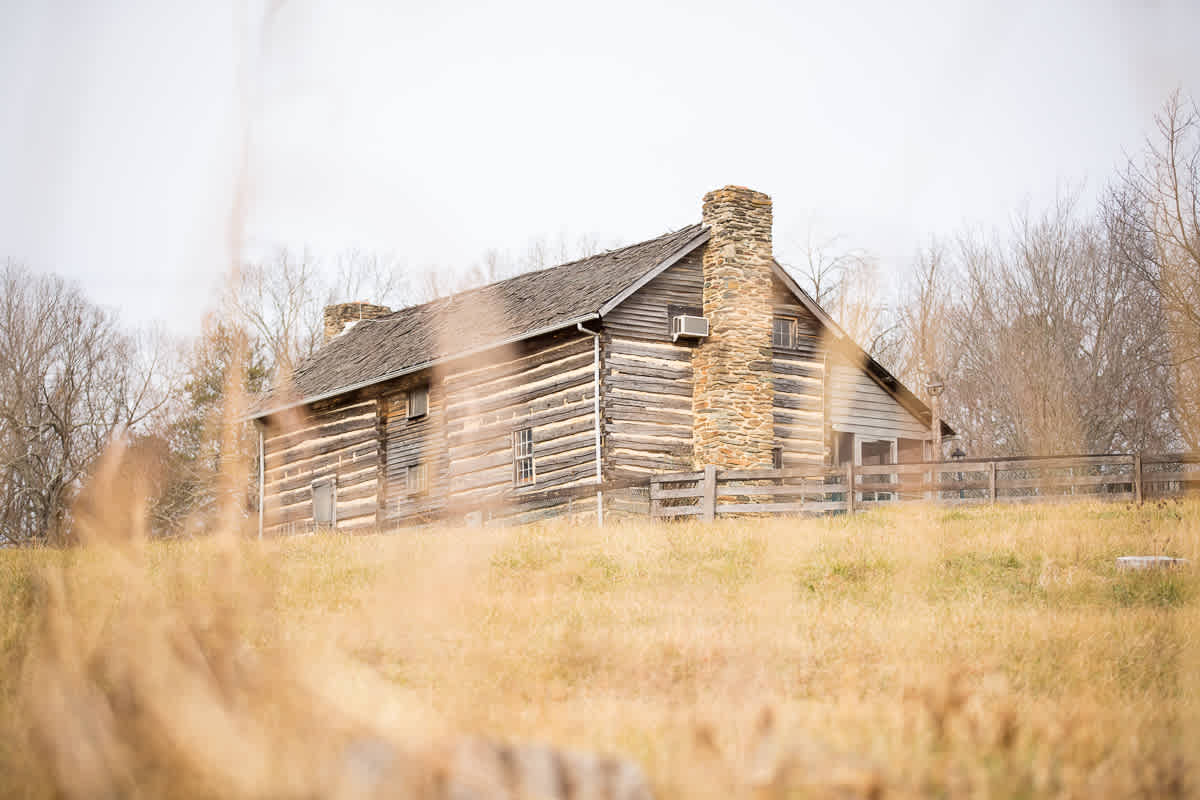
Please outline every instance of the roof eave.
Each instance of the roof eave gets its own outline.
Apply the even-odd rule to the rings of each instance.
[[[452,361],[472,356],[493,349],[510,345],[523,340],[550,333],[598,318],[600,314],[593,312],[569,320],[526,333],[439,358],[434,359],[330,391],[300,399],[284,405],[246,415],[239,421],[252,421],[359,390]]]

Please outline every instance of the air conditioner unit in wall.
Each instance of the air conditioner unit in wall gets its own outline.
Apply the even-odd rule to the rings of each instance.
[[[681,338],[692,338],[697,339],[707,337],[709,333],[709,323],[706,317],[687,315],[673,316],[671,329],[673,342]]]

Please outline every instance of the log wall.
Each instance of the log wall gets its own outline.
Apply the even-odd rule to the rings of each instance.
[[[593,351],[593,337],[571,330],[526,342],[497,358],[478,360],[448,367],[444,375],[448,491],[451,507],[473,508],[494,502],[486,514],[511,516],[518,521],[566,512],[580,512],[591,503],[589,514],[595,512],[594,498],[560,500],[544,507],[539,500],[522,501],[522,496],[550,489],[582,485],[596,480]],[[536,479],[532,485],[514,487],[513,433],[524,428],[531,428]]]
[[[445,435],[446,409],[444,385],[425,372],[408,378],[380,398],[384,442],[383,518],[433,518],[445,511],[447,500],[448,464]],[[422,417],[409,419],[407,415],[407,393],[422,386],[429,386],[428,413]],[[424,490],[409,490],[407,483],[407,470],[414,465],[424,465],[426,473],[426,486]]]
[[[287,415],[264,426],[265,471],[264,480],[264,530],[271,533],[310,529],[313,523],[312,482],[332,478],[336,481],[336,521],[339,530],[354,530],[375,525],[378,504],[380,452],[375,399],[355,398],[320,404],[305,412]]]
[[[777,446],[782,447],[783,468],[818,467],[824,463],[826,452],[825,419],[826,406],[825,399],[825,347],[822,341],[822,325],[806,308],[795,303],[789,294],[781,298],[777,292],[775,314],[797,319],[796,347],[787,349],[773,348],[772,369],[774,384],[774,429]]]

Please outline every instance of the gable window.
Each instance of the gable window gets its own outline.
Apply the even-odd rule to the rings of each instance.
[[[319,526],[333,526],[336,522],[336,483],[333,477],[312,482],[312,514],[314,523]]]
[[[418,463],[407,466],[405,472],[405,489],[411,494],[417,494],[424,493],[428,488],[428,480],[427,465],[423,463]]]
[[[788,317],[775,317],[773,320],[772,337],[772,345],[774,348],[791,350],[796,348],[796,319]]]
[[[514,481],[515,485],[526,485],[534,483],[536,477],[534,461],[532,431],[530,427],[516,430],[513,435]]]
[[[428,412],[429,388],[427,385],[414,388],[407,393],[407,419],[414,419],[426,416]]]

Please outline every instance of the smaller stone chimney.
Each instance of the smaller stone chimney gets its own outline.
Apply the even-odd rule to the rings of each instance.
[[[361,321],[378,318],[392,313],[391,309],[385,306],[376,305],[360,301],[326,306],[324,310],[324,343],[328,342],[349,328]]]

